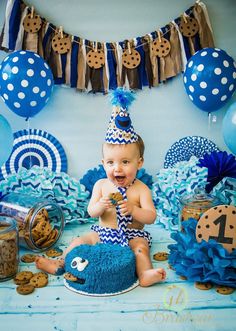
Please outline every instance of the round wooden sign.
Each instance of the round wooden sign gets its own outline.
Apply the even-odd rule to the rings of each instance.
[[[60,54],[64,54],[68,52],[71,48],[71,37],[67,34],[63,34],[63,39],[62,36],[58,33],[56,34],[55,34],[52,40],[52,47],[55,52]]]
[[[23,24],[24,30],[29,33],[37,33],[40,29],[42,25],[42,21],[39,15],[34,15],[32,18],[31,14],[28,14],[24,19]]]
[[[203,214],[199,220],[197,224],[196,231],[196,239],[199,243],[203,240],[208,241],[211,239],[213,239],[222,245],[229,253],[233,252],[236,247],[236,207],[229,205],[220,205],[210,209]]]
[[[134,49],[132,49],[129,51],[128,49],[123,53],[122,58],[122,62],[123,66],[129,69],[132,69],[137,68],[141,61],[141,57],[139,53],[139,52]]]
[[[97,50],[97,51],[92,49],[87,53],[86,60],[89,67],[93,68],[98,69],[104,66],[105,62],[105,56],[103,51],[101,50]]]
[[[199,27],[198,23],[196,19],[191,17],[185,17],[185,20],[182,16],[181,19],[179,27],[182,34],[186,37],[192,37],[198,32],[199,28]]]
[[[152,48],[152,50],[155,56],[162,57],[164,57],[168,55],[171,49],[171,47],[170,42],[166,39],[162,37],[161,39],[157,38],[153,41],[151,46]]]

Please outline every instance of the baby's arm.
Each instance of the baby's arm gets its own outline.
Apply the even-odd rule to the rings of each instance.
[[[88,207],[88,212],[91,217],[100,217],[105,211],[105,210],[110,208],[113,206],[109,198],[107,197],[102,197],[102,193],[103,179],[97,181],[93,188],[92,196],[91,197]]]
[[[118,202],[122,215],[130,215],[137,221],[144,224],[151,224],[155,221],[156,217],[156,211],[155,207],[153,203],[151,192],[147,186],[143,184],[140,190],[140,207],[139,207],[128,201],[122,201]]]

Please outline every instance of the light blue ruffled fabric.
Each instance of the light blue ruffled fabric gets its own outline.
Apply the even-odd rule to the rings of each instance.
[[[9,175],[6,179],[0,182],[0,191],[2,196],[10,192],[16,192],[20,193],[40,196],[54,201],[61,207],[64,213],[66,224],[75,221],[81,223],[85,223],[93,221],[89,216],[87,212],[88,198],[88,194],[78,180],[69,176],[68,174],[62,172],[60,173],[56,173],[45,167],[34,166],[30,169],[22,168],[17,173]]]
[[[236,206],[236,179],[234,178],[226,177],[222,179],[213,189],[211,193],[223,202],[221,203],[223,204]]]
[[[154,182],[152,191],[153,195],[154,202],[157,210],[157,218],[155,223],[163,225],[167,230],[172,229],[178,225],[179,215],[181,209],[181,205],[180,200],[186,195],[193,194],[196,188],[204,188],[207,182],[207,178],[208,172],[207,168],[197,166],[198,160],[194,155],[189,161],[185,161],[177,163],[174,167],[160,170],[156,177],[158,179]]]

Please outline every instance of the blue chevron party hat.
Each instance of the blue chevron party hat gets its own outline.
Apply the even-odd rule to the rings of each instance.
[[[110,120],[106,134],[105,141],[111,144],[127,144],[134,143],[138,140],[138,136],[134,130],[128,111],[128,108],[135,99],[134,93],[123,89],[119,87],[111,93],[111,102],[113,106],[112,114]]]

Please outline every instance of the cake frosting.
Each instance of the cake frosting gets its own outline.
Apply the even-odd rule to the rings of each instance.
[[[65,286],[72,290],[82,294],[95,295],[112,295],[129,290],[137,285],[137,278],[135,268],[135,255],[129,247],[123,247],[116,245],[99,243],[95,245],[81,245],[73,249],[72,251],[68,253],[65,259],[65,271],[72,276],[68,279],[64,279]],[[73,275],[73,281],[69,280]]]

